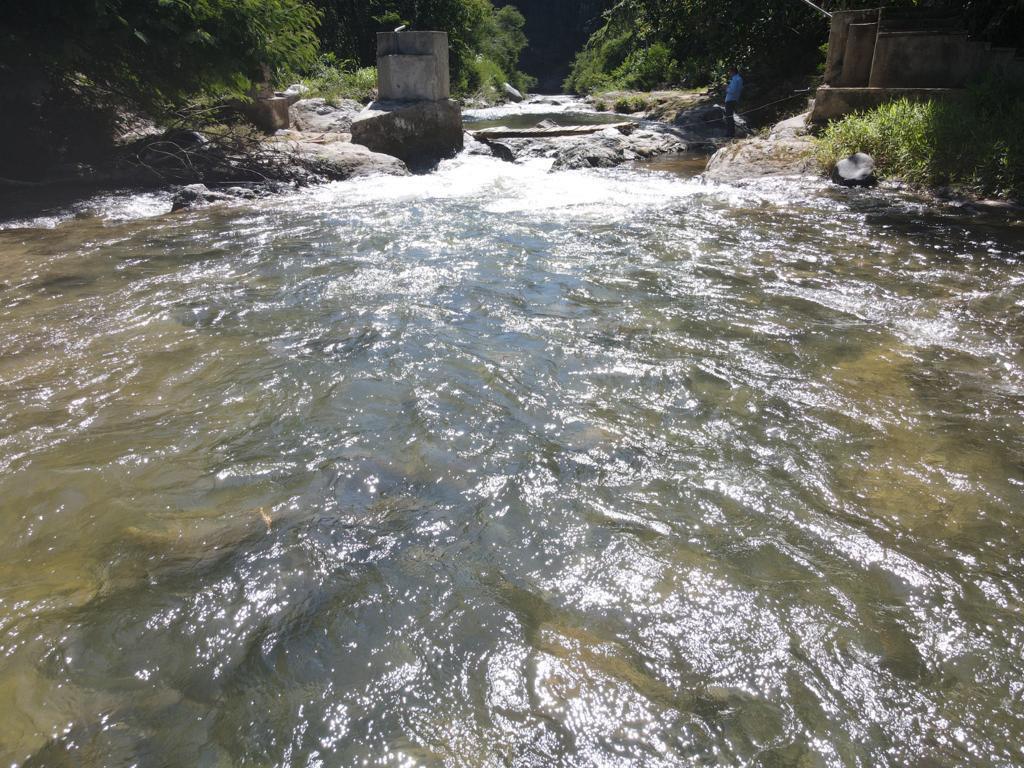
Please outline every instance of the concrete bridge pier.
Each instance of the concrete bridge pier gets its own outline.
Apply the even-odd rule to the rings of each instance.
[[[463,132],[460,104],[450,99],[448,33],[433,31],[380,32],[377,39],[378,100],[367,106],[352,124],[352,141],[375,151],[398,157],[415,170],[430,167],[442,159],[456,155],[463,148]]]

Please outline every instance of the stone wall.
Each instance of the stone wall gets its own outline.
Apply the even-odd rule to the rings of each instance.
[[[832,19],[824,85],[817,93],[811,119],[815,122],[825,122],[852,111],[870,108],[900,97],[931,98],[946,96],[986,77],[1024,80],[1024,62],[1013,49],[998,49],[970,39],[962,27],[962,19],[955,11],[939,9],[879,9],[834,12]]]

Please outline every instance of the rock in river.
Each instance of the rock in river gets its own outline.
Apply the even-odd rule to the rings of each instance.
[[[321,143],[309,141],[298,141],[292,148],[295,155],[305,167],[319,175],[332,180],[343,180],[355,177],[377,174],[390,175],[408,175],[408,168],[401,160],[393,156],[372,151],[366,147],[344,141]]]
[[[174,196],[172,202],[172,212],[202,204],[227,201],[232,199],[231,195],[211,190],[205,185],[196,183],[182,187]]]
[[[503,83],[502,89],[506,97],[512,101],[518,103],[524,100],[523,94],[509,83]]]
[[[362,109],[362,105],[355,101],[347,99],[342,100],[338,105],[333,105],[320,98],[298,100],[289,109],[291,125],[294,130],[313,133],[330,132],[346,133],[350,132],[353,121]]]
[[[814,147],[812,139],[808,136],[805,123],[806,114],[777,123],[767,137],[756,137],[733,142],[718,150],[710,160],[704,174],[708,180],[723,182],[732,182],[765,177],[814,175],[818,173],[818,165],[813,153]]]
[[[373,151],[395,156],[414,168],[427,168],[444,158],[451,157],[461,151],[464,144],[461,109],[457,102],[445,99],[437,101],[386,101],[373,102],[360,113],[352,123],[352,141]]]
[[[832,172],[831,177],[833,182],[840,185],[850,187],[866,187],[873,186],[878,182],[874,172],[875,163],[872,157],[865,153],[858,152],[838,162]]]
[[[609,128],[586,137],[559,142],[552,170],[562,170],[603,167],[613,167],[628,161],[648,158],[668,153],[686,151],[687,145],[669,129],[651,126],[625,133],[615,128]]]

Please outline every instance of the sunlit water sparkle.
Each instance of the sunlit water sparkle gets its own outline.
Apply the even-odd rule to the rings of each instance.
[[[1024,761],[1022,586],[1024,507],[1024,227],[1003,217],[973,217],[885,192],[844,192],[787,180],[737,189],[637,168],[548,174],[544,160],[517,165],[463,156],[428,177],[360,179],[254,203],[171,214],[166,196],[115,197],[0,232],[0,520],[7,531],[0,548],[0,760],[10,766],[179,766],[791,766],[1021,765]]]

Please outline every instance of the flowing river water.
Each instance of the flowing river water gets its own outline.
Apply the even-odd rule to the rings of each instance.
[[[463,155],[427,177],[361,179],[237,205],[171,214],[164,195],[102,197],[74,215],[21,223],[0,233],[0,762],[20,766],[1007,766],[1024,764],[1024,272],[1024,225],[924,204],[894,192],[836,191],[814,182],[721,187],[652,167],[549,173],[544,160],[515,165]]]

